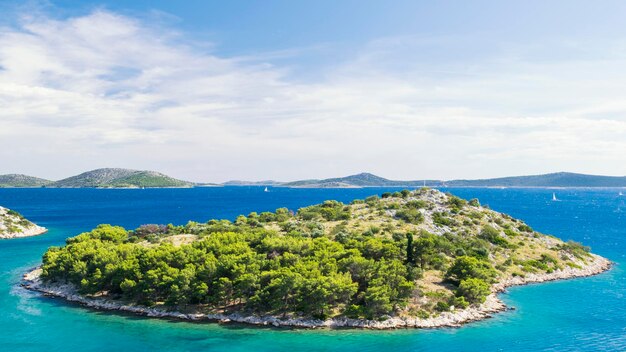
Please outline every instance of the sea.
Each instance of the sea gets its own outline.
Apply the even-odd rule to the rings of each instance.
[[[390,188],[334,189],[310,189],[270,188],[246,186],[178,189],[0,189],[0,205],[16,210],[31,220],[49,229],[48,233],[35,237],[0,241],[0,351],[273,351],[377,351],[626,351],[626,275],[624,271],[626,248],[626,197],[620,196],[618,189],[513,189],[452,188],[443,190],[466,199],[476,198],[493,209],[522,219],[538,231],[581,242],[591,247],[593,252],[609,258],[616,264],[611,271],[591,277],[511,288],[500,297],[515,310],[495,314],[492,318],[459,327],[421,330],[401,329],[388,331],[280,329],[229,324],[197,323],[155,319],[88,309],[25,290],[19,286],[22,274],[39,263],[47,247],[63,245],[65,239],[104,223],[120,225],[130,229],[149,223],[184,224],[191,220],[201,222],[216,218],[234,219],[239,215],[285,207],[293,210],[330,199],[346,202],[397,189]],[[551,200],[554,192],[558,201]]]

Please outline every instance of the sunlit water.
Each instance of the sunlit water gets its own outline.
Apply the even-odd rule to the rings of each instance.
[[[386,191],[382,188],[333,190],[272,188],[267,194],[261,187],[228,187],[218,188],[142,190],[42,189],[0,189],[0,205],[15,209],[34,221],[50,229],[49,233],[38,237],[0,241],[0,351],[138,351],[142,350],[187,351],[286,351],[307,350],[330,351],[587,351],[626,350],[626,276],[622,268],[626,249],[626,197],[618,197],[618,190],[557,190],[558,202],[551,202],[553,190],[531,189],[450,189],[453,193],[465,198],[478,197],[482,203],[522,219],[539,231],[583,242],[596,252],[618,263],[612,271],[595,277],[513,288],[501,297],[516,310],[498,314],[491,319],[456,328],[428,330],[364,331],[350,330],[298,330],[255,328],[234,325],[202,324],[151,319],[89,310],[30,292],[19,287],[20,276],[29,268],[37,265],[46,247],[62,244],[65,238],[90,229],[100,223],[111,223],[133,228],[146,223],[185,223],[189,220],[204,221],[213,218],[232,218],[253,211],[273,210],[285,206],[292,209],[330,199],[346,201]]]

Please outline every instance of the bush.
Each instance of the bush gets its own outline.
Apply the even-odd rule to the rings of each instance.
[[[363,306],[356,305],[352,304],[347,307],[344,312],[344,315],[349,318],[356,319],[363,317],[365,314],[365,310]]]
[[[418,312],[417,310],[416,316],[421,319],[428,319],[430,317],[430,313],[422,309],[421,308]]]
[[[436,212],[434,213],[433,214],[433,222],[436,224],[443,226],[450,226],[453,224],[453,220],[440,212]]]
[[[468,278],[461,281],[457,290],[455,294],[458,297],[462,297],[471,304],[479,304],[485,302],[486,296],[490,294],[490,287],[488,283],[481,279],[477,278]]]
[[[408,208],[419,209],[425,208],[429,205],[428,204],[426,201],[422,200],[413,200],[406,202],[405,206]]]
[[[271,222],[276,220],[276,214],[275,214],[271,212],[262,212],[259,216],[258,220],[263,223],[266,223]]]
[[[468,203],[465,200],[455,196],[449,195],[448,196],[448,205],[453,208],[457,209],[461,209]]]
[[[480,205],[480,203],[478,199],[476,198],[474,198],[472,199],[467,203],[471,206],[474,207],[479,207]]]
[[[519,233],[518,233],[513,230],[509,228],[505,228],[507,229],[504,229],[504,233],[510,238],[516,237],[519,236]]]
[[[6,213],[9,215],[14,216],[19,218],[23,218],[23,217],[19,212],[9,209],[8,208]]]
[[[478,237],[486,240],[495,245],[506,247],[510,247],[508,241],[500,235],[499,231],[492,227],[493,226],[485,225],[482,230]]]
[[[91,231],[92,232],[83,233],[75,237],[67,239],[66,242],[68,244],[86,241],[93,239],[97,239],[103,241],[107,241],[116,243],[120,243],[124,241],[128,238],[128,232],[124,228],[117,226],[113,226],[106,224],[101,224]]]
[[[375,204],[379,201],[379,197],[376,195],[372,195],[374,196],[370,196],[366,198],[365,199],[365,203],[369,205],[371,205]]]
[[[415,224],[420,224],[424,219],[423,214],[418,210],[414,208],[403,208],[399,210],[398,210],[395,215],[397,218],[402,220],[408,223]]]
[[[345,220],[350,219],[351,215],[350,208],[345,206],[343,203],[336,201],[326,201],[320,205],[316,205],[303,208],[298,210],[298,215],[301,219],[306,220],[311,220],[316,219],[320,217],[328,221],[334,221]]]
[[[450,309],[450,305],[446,302],[442,301],[438,301],[434,309],[440,312],[449,311]]]
[[[470,305],[469,304],[465,298],[466,297],[460,296],[461,297],[453,296],[451,300],[450,305],[456,307],[454,308],[464,309],[468,307]]]
[[[570,240],[569,241],[559,246],[559,250],[560,249],[571,254],[580,259],[582,259],[589,256],[590,248],[590,247],[582,245],[583,244]]]
[[[150,224],[146,224],[148,225],[141,225],[140,227],[133,231],[134,235],[140,238],[143,238],[149,235],[153,234],[158,236],[167,233],[167,227],[164,225]]]
[[[487,282],[492,282],[497,273],[489,262],[474,257],[466,256],[457,257],[453,264],[448,270],[445,277],[450,281],[459,283],[470,278],[477,278]]]

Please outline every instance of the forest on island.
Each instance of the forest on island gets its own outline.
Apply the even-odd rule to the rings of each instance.
[[[43,257],[42,278],[47,281],[73,283],[83,295],[101,293],[149,306],[159,304],[180,308],[189,306],[228,311],[235,310],[278,315],[294,314],[323,318],[341,315],[354,318],[377,319],[404,310],[419,290],[419,280],[427,270],[436,270],[453,289],[450,294],[438,298],[433,306],[409,313],[426,318],[434,311],[449,310],[452,306],[462,308],[483,302],[502,267],[496,268],[490,260],[490,254],[519,247],[488,224],[477,235],[455,232],[436,235],[423,230],[402,230],[404,225],[413,226],[424,221],[421,209],[433,207],[423,200],[410,200],[411,192],[405,191],[353,202],[351,206],[333,200],[300,209],[295,214],[284,208],[272,212],[254,213],[239,217],[233,222],[226,220],[212,220],[206,223],[191,222],[183,226],[165,225],[144,225],[132,231],[116,226],[101,225],[93,230],[68,239],[64,247],[51,247]],[[365,209],[370,219],[393,217],[386,227],[368,226],[366,230],[352,230],[347,220],[364,217],[353,214],[356,204]],[[559,261],[549,256],[544,256],[527,265],[530,270],[553,270]],[[469,202],[450,196],[447,204],[454,213],[466,208],[479,208],[478,201]],[[510,236],[533,231],[523,223],[516,224],[516,228],[506,225]],[[443,223],[455,221],[449,214],[436,214],[433,219]],[[165,240],[194,235],[189,244]],[[572,245],[571,250],[580,250],[583,256],[587,249]]]

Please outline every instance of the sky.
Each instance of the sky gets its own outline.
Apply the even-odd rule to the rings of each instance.
[[[181,179],[199,182],[220,182],[233,179],[260,180],[289,180],[336,177],[367,171],[391,179],[436,179],[483,178],[564,171],[626,176],[626,1],[369,1],[365,0],[167,1],[0,1],[0,173],[22,173],[56,180],[95,168],[116,167],[159,171]]]

